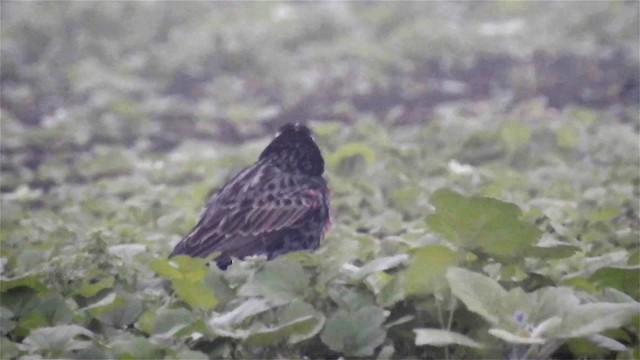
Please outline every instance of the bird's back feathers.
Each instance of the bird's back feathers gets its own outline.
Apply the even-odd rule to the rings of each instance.
[[[289,251],[317,248],[329,218],[329,201],[326,181],[321,176],[324,166],[319,150],[310,136],[309,129],[283,128],[280,133],[263,152],[259,161],[239,173],[214,194],[208,202],[198,222],[191,232],[177,244],[170,257],[180,254],[203,257],[215,252],[222,254],[217,259],[218,265],[225,269],[233,257],[241,258],[254,254],[265,254],[270,258]]]

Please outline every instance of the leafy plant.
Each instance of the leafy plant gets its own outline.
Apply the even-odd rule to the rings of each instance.
[[[599,358],[640,359],[639,314],[640,238],[637,76],[638,61],[637,2],[548,3],[525,2],[443,3],[162,3],[2,2],[0,145],[0,358],[396,358]],[[323,152],[332,195],[333,225],[318,251],[311,253],[292,253],[269,261],[259,256],[236,261],[224,273],[206,259],[166,258],[175,244],[190,229],[210,191],[257,158],[279,124],[294,121],[308,121]]]

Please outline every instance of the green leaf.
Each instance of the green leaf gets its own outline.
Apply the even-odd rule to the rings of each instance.
[[[96,295],[99,291],[112,288],[114,283],[115,278],[113,276],[109,276],[102,279],[94,283],[85,283],[77,290],[77,294],[78,294],[84,297],[91,297]]]
[[[599,333],[608,329],[620,327],[630,322],[633,317],[640,315],[640,308],[637,304],[619,303],[592,303],[578,306],[566,314],[561,326],[556,335],[561,338],[567,338],[587,336]]]
[[[588,212],[585,216],[589,221],[594,222],[602,221],[603,222],[608,222],[615,218],[619,213],[620,210],[617,207],[611,206],[605,207],[594,209]]]
[[[307,332],[311,329],[317,328],[318,320],[312,316],[306,316],[272,327],[268,327],[256,330],[253,330],[246,340],[246,344],[253,346],[265,346],[277,343],[288,336],[297,332]]]
[[[599,269],[588,278],[592,283],[600,288],[611,287],[619,290],[634,298],[636,301],[640,300],[640,289],[638,280],[640,277],[640,269],[608,267],[604,267]]]
[[[34,296],[25,298],[23,297],[14,298],[13,295],[17,295],[17,291],[11,291],[2,296],[3,305],[7,306],[14,313],[14,317],[18,322],[17,327],[13,330],[13,334],[17,336],[26,336],[31,330],[36,328],[63,324],[68,323],[72,320],[73,313],[69,308],[67,302],[61,295],[53,293],[43,297],[38,296],[31,290],[23,287],[21,292],[34,294]],[[13,302],[18,300],[18,304]],[[68,300],[72,303],[74,301]]]
[[[333,169],[336,173],[345,174],[350,174],[359,169],[374,163],[376,156],[375,150],[365,143],[358,142],[356,143],[350,143],[340,146],[334,153],[330,153],[325,156],[327,167]]]
[[[286,303],[285,301],[273,301],[264,299],[250,298],[234,309],[227,313],[212,318],[207,325],[214,331],[217,329],[228,328],[241,323],[246,319]]]
[[[301,264],[287,257],[280,257],[264,264],[245,285],[240,288],[238,294],[244,296],[261,296],[268,299],[275,300],[285,300],[290,301],[294,299],[303,297],[309,286],[309,277],[305,272]]]
[[[76,339],[80,336],[91,338],[93,337],[93,333],[87,329],[76,325],[62,325],[53,327],[45,327],[32,330],[30,334],[23,340],[23,344],[32,349],[42,352],[50,352],[54,354],[62,355],[66,352],[82,349],[91,345],[91,341]]]
[[[310,305],[301,301],[296,301],[278,310],[278,325],[274,326],[260,328],[251,330],[250,334],[246,340],[247,344],[254,346],[265,346],[277,343],[285,339],[290,344],[295,344],[299,342],[310,338],[319,333],[323,326],[325,321],[324,315],[316,310]]]
[[[117,256],[125,261],[130,262],[137,255],[145,252],[147,249],[144,245],[140,244],[119,244],[117,245],[111,246],[108,248],[108,252],[113,255]]]
[[[625,351],[626,347],[621,343],[609,337],[601,335],[592,335],[587,337],[588,340],[599,347],[613,351]],[[623,334],[627,334],[623,332]]]
[[[47,290],[46,286],[41,283],[39,279],[41,277],[38,275],[26,275],[22,276],[9,279],[0,279],[0,292],[4,293],[14,288],[23,287],[27,287],[35,290],[40,293],[44,292]]]
[[[203,352],[190,350],[185,350],[178,353],[177,358],[181,359],[198,360],[209,360],[209,356]]]
[[[183,279],[183,275],[176,264],[164,259],[154,259],[149,263],[149,267],[158,275],[166,279],[172,280],[177,279]]]
[[[529,307],[522,306],[519,310],[524,311],[529,313],[530,321],[537,322],[544,321],[555,316],[559,316],[564,319],[564,314],[579,306],[580,302],[573,289],[566,287],[559,287],[549,286],[537,290],[527,295]]]
[[[305,340],[310,339],[319,333],[322,329],[325,323],[325,317],[323,313],[316,310],[309,304],[302,301],[296,301],[286,306],[278,316],[285,321],[292,321],[304,318],[308,316],[312,316],[314,320],[312,321],[307,321],[303,324],[297,325],[288,335],[288,344],[295,344]]]
[[[386,330],[382,326],[386,317],[384,310],[375,306],[366,306],[354,312],[348,312],[344,310],[340,310],[326,321],[325,327],[321,334],[321,339],[331,350],[343,353],[347,356],[369,356],[373,355],[375,348],[382,344],[386,337]]]
[[[493,328],[489,330],[490,334],[510,343],[517,344],[543,344],[547,342],[546,335],[552,335],[559,327],[562,321],[561,317],[557,316],[554,316],[543,321],[535,327],[526,321],[522,321],[517,327],[514,332],[511,332],[503,329]]]
[[[174,334],[180,330],[190,325],[195,320],[192,313],[188,310],[184,308],[180,308],[176,309],[161,309],[156,312],[157,316],[156,316],[152,332],[154,334],[158,334],[169,333]]]
[[[629,255],[628,264],[630,266],[636,266],[640,265],[640,249],[635,249],[637,250],[629,251]]]
[[[368,144],[364,143],[349,143],[341,146],[333,153],[327,155],[327,161],[330,166],[335,167],[342,161],[348,158],[356,156],[360,156],[366,160],[367,164],[372,164],[375,160],[376,156],[375,152]]]
[[[127,326],[134,323],[143,311],[141,300],[135,294],[121,293],[119,294],[111,293],[100,301],[85,308],[89,313],[103,323],[113,327],[119,328]]]
[[[592,342],[585,338],[576,338],[572,339],[568,339],[567,342],[568,347],[573,355],[577,357],[588,358],[590,357],[595,358],[605,358],[607,354],[609,354],[611,350],[596,345]]]
[[[26,335],[32,330],[38,328],[45,327],[49,325],[47,320],[42,313],[38,311],[34,311],[19,318],[19,322],[18,327],[15,331],[20,335]]]
[[[568,124],[559,129],[556,134],[556,141],[559,147],[569,149],[575,148],[578,144],[578,133],[574,125]]]
[[[390,269],[395,268],[401,265],[407,264],[409,257],[405,254],[396,255],[387,257],[380,257],[373,260],[366,264],[361,268],[357,270],[353,277],[356,279],[361,279],[373,273]]]
[[[314,131],[314,133],[321,137],[334,135],[340,131],[343,126],[342,122],[336,121],[323,121],[321,122],[315,122],[312,124]]]
[[[377,303],[385,307],[390,307],[396,303],[405,299],[405,281],[403,273],[399,273],[394,276],[384,284],[382,288],[377,294]]]
[[[162,259],[155,259],[150,262],[149,267],[161,277],[171,280],[183,280],[193,282],[201,281],[205,276],[208,270],[206,265],[207,263],[206,259],[188,257],[190,256],[179,255],[168,260]]]
[[[118,359],[157,359],[162,358],[162,352],[157,345],[153,344],[149,339],[141,337],[133,337],[128,339],[119,339],[110,343],[109,346],[112,350]]]
[[[13,312],[7,308],[0,306],[0,336],[4,336],[13,330],[17,323],[13,320],[14,316]]]
[[[469,310],[480,315],[492,324],[498,323],[501,317],[501,311],[500,304],[507,293],[497,282],[483,275],[461,268],[449,268],[445,275],[453,294],[463,302]]]
[[[85,308],[90,314],[94,316],[98,316],[110,310],[123,304],[123,300],[117,296],[116,292],[112,292],[97,302],[90,305]]]
[[[539,237],[541,233],[534,225],[520,220],[521,212],[516,205],[491,198],[474,196],[467,197],[447,189],[442,189],[435,192],[431,198],[431,202],[436,208],[436,213],[427,217],[427,223],[431,229],[454,243],[470,249],[478,249],[490,255],[503,259],[517,259],[523,257],[530,250],[531,246]]]
[[[537,246],[532,247],[527,255],[529,256],[541,259],[553,259],[566,258],[573,255],[578,251],[577,247],[570,245],[559,245],[555,246],[551,246],[547,247]]]
[[[46,320],[48,325],[59,325],[71,322],[72,320],[73,314],[64,298],[59,294],[52,294],[42,299],[37,311],[41,313]]]
[[[5,359],[11,359],[18,358],[20,351],[16,343],[11,342],[9,339],[3,336],[0,340],[0,358]]]
[[[151,334],[155,325],[156,311],[146,310],[138,319],[135,324],[135,328],[147,334]]]
[[[469,347],[480,348],[485,347],[482,344],[464,335],[450,331],[438,329],[429,329],[423,328],[413,330],[416,334],[415,344],[418,346],[428,345],[435,346],[460,345]]]
[[[365,285],[377,296],[379,296],[384,288],[392,281],[394,277],[390,275],[383,271],[379,271],[368,275],[364,280]]]
[[[526,123],[518,121],[510,121],[502,124],[500,130],[501,139],[505,144],[507,151],[512,152],[516,151],[522,148],[527,145],[530,140],[531,135],[531,131],[526,124]]]
[[[395,349],[393,345],[386,345],[381,348],[381,349],[376,357],[376,360],[389,360],[393,359],[393,356],[395,352]]]
[[[492,328],[488,332],[492,335],[505,341],[509,343],[516,344],[544,344],[547,340],[540,338],[536,338],[528,336],[516,334],[507,331],[502,329]]]
[[[177,263],[179,269],[183,276],[184,280],[194,282],[202,280],[205,276],[208,271],[207,263],[208,263],[207,259],[200,258],[196,258],[185,256],[179,255],[181,256],[176,256],[169,260],[170,263]]]
[[[195,282],[188,280],[172,279],[172,285],[179,298],[187,303],[193,308],[199,308],[205,310],[213,309],[217,303],[217,299],[212,289],[211,289],[205,284],[203,280]]]
[[[457,255],[450,249],[442,245],[429,245],[418,249],[411,254],[410,264],[405,273],[405,290],[407,294],[427,294],[440,293],[449,286],[445,278],[445,274],[448,268],[457,264]]]
[[[393,206],[407,213],[411,213],[415,208],[415,202],[421,193],[420,189],[417,187],[406,186],[401,188],[395,189],[391,194],[391,199]]]
[[[331,300],[341,308],[346,310],[349,312],[353,312],[361,308],[374,305],[375,303],[375,299],[370,292],[358,287],[354,287],[341,285],[333,285],[327,289],[327,294]]]

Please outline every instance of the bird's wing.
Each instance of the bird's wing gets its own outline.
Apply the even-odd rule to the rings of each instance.
[[[214,251],[224,254],[235,255],[234,249],[246,248],[253,239],[257,239],[261,236],[294,225],[301,217],[322,204],[321,193],[317,190],[298,186],[281,187],[289,181],[287,177],[294,176],[281,173],[276,176],[268,171],[260,170],[260,162],[239,174],[212,197],[196,226],[175,248],[170,256],[182,254],[193,256],[206,256]],[[256,250],[266,245],[255,243]]]

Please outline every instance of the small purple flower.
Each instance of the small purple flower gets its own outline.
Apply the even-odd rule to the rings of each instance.
[[[520,325],[522,325],[526,324],[526,321],[528,317],[526,313],[520,310],[516,310],[513,315],[514,320]]]

